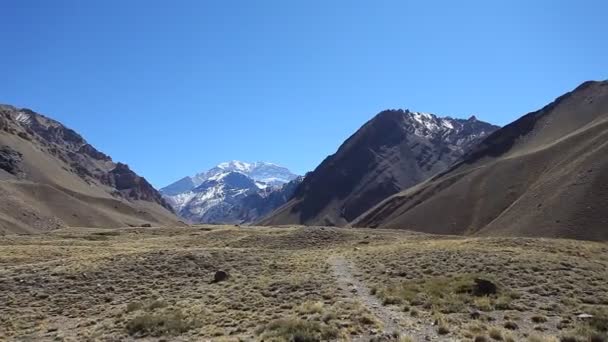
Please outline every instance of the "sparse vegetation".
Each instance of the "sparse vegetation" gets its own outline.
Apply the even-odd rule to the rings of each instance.
[[[268,323],[260,333],[261,337],[265,340],[272,341],[292,341],[313,342],[321,340],[329,340],[337,337],[338,331],[329,326],[317,322],[313,322],[299,319],[279,319]]]
[[[585,342],[606,340],[608,321],[608,248],[605,244],[560,240],[443,237],[381,230],[290,228],[279,229],[220,227],[101,230],[73,229],[32,236],[9,236],[0,238],[0,297],[5,300],[0,309],[0,340],[50,340],[62,338],[71,340],[110,339],[126,340],[143,336],[172,340],[282,340],[286,338],[345,340],[358,336],[380,339],[383,335],[397,341],[420,340],[429,335],[436,340],[443,338],[474,341],[543,341]],[[352,274],[361,283],[342,290],[329,260],[337,254],[353,266]],[[474,287],[478,278],[487,280],[496,285],[496,293],[476,295]],[[390,324],[396,320],[415,326],[420,332],[393,334],[400,326]],[[217,269],[231,273],[230,281],[211,284]],[[389,316],[382,317],[363,299],[371,296]],[[590,314],[590,318],[576,318],[580,312]],[[370,244],[358,245],[365,235]]]
[[[131,312],[136,311],[142,309],[143,305],[141,302],[132,302],[128,304],[127,303],[126,312]]]
[[[449,333],[450,332],[449,328],[444,322],[440,323],[437,329],[439,335],[445,335]]]
[[[488,332],[489,336],[493,339],[498,341],[502,341],[503,339],[503,334],[501,330],[495,327],[492,327]]]
[[[149,336],[175,335],[184,333],[198,325],[198,322],[194,319],[186,317],[179,311],[172,311],[168,312],[155,314],[143,314],[134,318],[128,322],[126,327],[130,335]]]
[[[511,298],[505,295],[479,296],[475,296],[475,280],[478,276],[467,274],[459,274],[449,277],[434,277],[426,278],[416,281],[411,281],[401,282],[384,288],[377,293],[385,305],[408,303],[412,305],[419,306],[433,307],[443,313],[454,313],[465,312],[472,306],[483,311],[490,311],[495,308],[500,309],[505,309],[509,308]]]

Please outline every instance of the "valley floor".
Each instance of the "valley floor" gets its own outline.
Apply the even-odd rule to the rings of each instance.
[[[200,226],[189,228],[67,229],[41,235],[0,236],[0,340],[20,340],[111,341],[140,339],[154,341],[236,341],[243,340],[286,341],[344,340],[363,341],[492,341],[586,341],[593,337],[605,340],[608,328],[608,244],[565,240],[510,238],[469,238],[427,235],[403,231],[317,227],[274,228]],[[231,275],[225,281],[213,282],[214,275],[219,269]]]

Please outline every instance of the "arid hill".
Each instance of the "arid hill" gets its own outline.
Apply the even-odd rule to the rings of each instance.
[[[0,232],[25,233],[39,232],[67,226],[106,227],[118,227],[130,225],[173,223],[177,222],[176,216],[160,195],[146,180],[135,173],[125,164],[113,162],[111,158],[87,143],[79,134],[56,121],[27,109],[22,109],[0,104]]]
[[[558,237],[597,240],[608,240],[608,81],[598,82],[591,81],[584,83],[540,110],[526,115],[492,134],[448,171],[387,199],[354,221],[353,226],[401,228],[433,233]]]
[[[446,169],[483,138],[495,131],[498,127],[478,120],[473,116],[467,120],[438,117],[432,114],[412,112],[405,110],[388,110],[378,114],[342,144],[336,153],[326,158],[313,172],[309,173],[297,189],[292,200],[261,221],[262,225],[273,225],[294,224],[344,226],[387,197],[426,179],[431,176]]]

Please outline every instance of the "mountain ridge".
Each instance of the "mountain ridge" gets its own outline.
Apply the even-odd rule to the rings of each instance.
[[[258,223],[265,225],[285,224],[344,225],[385,198],[424,179],[429,176],[445,169],[480,139],[499,127],[478,120],[473,116],[468,119],[454,119],[450,117],[439,117],[433,114],[392,109],[380,112],[366,123],[343,143],[333,155],[327,157],[313,172],[309,174],[298,188],[292,200]]]
[[[178,223],[172,209],[146,179],[133,172],[126,164],[117,162],[88,143],[80,134],[57,121],[28,109],[23,109],[8,105],[0,105],[0,232],[38,232],[68,226],[113,227],[146,224]]]
[[[386,199],[353,221],[353,226],[363,226],[410,229],[431,233],[560,237],[594,240],[608,240],[608,232],[602,228],[608,226],[608,216],[600,209],[608,204],[608,191],[605,186],[608,182],[608,162],[605,157],[608,148],[608,81],[590,81],[584,83],[540,109],[525,115],[491,135],[449,169],[425,182]],[[430,216],[425,213],[441,210],[443,214]]]

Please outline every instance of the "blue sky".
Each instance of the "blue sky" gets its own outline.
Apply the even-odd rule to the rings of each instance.
[[[355,1],[351,0],[265,1],[145,1],[141,0],[71,1],[1,1],[0,102],[28,108],[44,113],[75,129],[99,149],[126,163],[159,187],[228,159],[272,161],[300,173],[311,170],[375,113],[387,108],[403,108],[459,117],[477,115],[480,119],[502,125],[542,106],[588,79],[608,79],[608,28],[605,24],[608,2],[602,0],[592,1]]]

